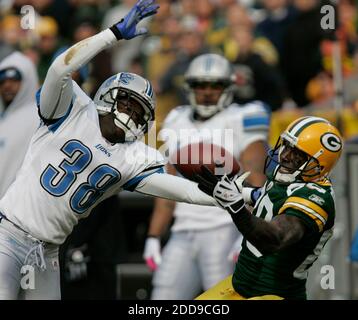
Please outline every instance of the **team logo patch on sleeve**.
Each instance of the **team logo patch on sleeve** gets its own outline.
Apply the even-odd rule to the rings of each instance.
[[[322,206],[325,202],[325,200],[317,195],[313,194],[309,196],[309,199],[317,204]]]

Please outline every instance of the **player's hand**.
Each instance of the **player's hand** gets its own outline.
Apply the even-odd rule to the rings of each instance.
[[[250,171],[246,172],[242,173],[244,174],[238,175],[234,177],[235,183],[237,186],[240,192],[243,192],[244,187],[244,183],[246,179],[251,173]]]
[[[242,242],[243,238],[243,237],[240,233],[240,235],[237,240],[236,240],[231,248],[227,257],[228,261],[236,263],[238,259],[241,249]]]
[[[121,38],[126,39],[131,39],[137,36],[145,34],[149,31],[144,27],[138,28],[137,25],[143,18],[156,14],[159,7],[159,5],[155,4],[155,0],[138,0],[136,4],[132,8],[129,12],[121,21],[114,25],[111,29],[114,31],[113,28],[115,28],[119,31]]]
[[[214,198],[222,208],[226,209],[230,214],[234,214],[242,210],[245,204],[242,195],[239,190],[236,184],[225,175],[220,177],[214,175],[206,166],[202,166],[201,169],[202,170],[201,174],[197,175],[198,186],[200,190],[201,190]]]
[[[158,238],[154,237],[148,237],[146,240],[145,244],[143,257],[147,265],[150,269],[151,271],[155,271],[158,267],[158,266],[161,262],[161,246],[160,241]]]
[[[252,172],[246,172],[242,174],[242,175],[234,177],[234,181],[239,190],[242,194],[244,200],[246,204],[253,205],[254,205],[256,201],[259,197],[261,194],[261,188],[257,188],[247,187],[243,186],[246,179],[251,173]]]

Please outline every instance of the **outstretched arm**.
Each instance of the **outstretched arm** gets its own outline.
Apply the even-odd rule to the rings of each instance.
[[[154,207],[149,226],[148,233],[148,237],[153,237],[160,238],[169,225],[173,217],[173,213],[175,208],[175,202],[171,200],[160,198],[156,198],[154,203]],[[166,167],[168,174],[175,176],[176,172],[174,166],[167,164]]]
[[[168,174],[158,173],[154,173],[141,181],[136,188],[135,191],[148,195],[175,201],[201,205],[214,206],[218,205],[214,198],[206,194],[198,189],[198,185],[195,183],[186,179],[175,176]]]
[[[154,3],[155,0],[139,0],[125,17],[113,26],[89,38],[82,40],[57,57],[49,69],[44,82],[40,97],[40,114],[43,118],[48,120],[60,118],[65,115],[71,103],[73,95],[73,91],[71,73],[77,70],[89,61],[101,51],[113,45],[118,41],[122,39],[130,39],[147,32],[146,28],[137,28],[138,22],[144,18],[156,13],[159,6]]]
[[[290,216],[282,214],[276,217],[269,222],[252,215],[246,208],[243,208],[241,212],[231,215],[234,222],[238,229],[250,243],[254,245],[262,254],[268,254],[282,250],[299,241],[303,236],[305,234],[306,228],[302,220],[294,216]]]
[[[40,99],[40,113],[42,117],[48,120],[60,118],[65,115],[71,103],[73,95],[73,87],[71,73],[79,69],[101,51],[117,42],[116,38],[110,28],[99,33],[76,44],[57,57],[48,70],[41,92]]]
[[[253,245],[263,254],[269,254],[284,249],[300,240],[304,235],[306,231],[306,227],[302,220],[294,216],[288,216],[284,214],[278,216],[270,221],[266,221],[253,215],[246,209],[243,197],[238,188],[235,182],[231,181],[225,176],[220,179],[214,175],[204,167],[202,174],[198,177],[199,181],[199,188],[209,195],[213,196],[221,206],[229,212],[234,222],[238,229],[249,242]]]

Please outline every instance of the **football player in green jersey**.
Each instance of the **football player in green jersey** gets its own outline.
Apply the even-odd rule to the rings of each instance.
[[[298,119],[289,125],[279,138],[274,149],[269,154],[266,161],[266,168],[273,168],[267,175],[267,181],[261,189],[243,187],[243,180],[247,177],[247,173],[232,181],[225,176],[219,178],[204,167],[200,179],[199,188],[214,197],[230,214],[235,224],[244,237],[242,249],[233,274],[197,298],[200,299],[306,299],[306,282],[308,270],[317,258],[328,239],[332,236],[335,216],[335,205],[334,192],[328,176],[341,155],[343,144],[339,131],[325,119],[311,116]],[[254,206],[252,213],[246,209],[245,203]]]

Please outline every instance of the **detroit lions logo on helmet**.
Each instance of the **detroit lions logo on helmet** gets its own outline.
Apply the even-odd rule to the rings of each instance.
[[[134,78],[135,77],[131,74],[127,73],[121,73],[119,78],[118,81],[119,82],[124,83],[122,84],[128,85]]]
[[[325,133],[327,134],[323,134],[321,138],[321,144],[328,150],[332,152],[338,152],[342,147],[342,143],[340,138],[336,135],[332,133]]]
[[[115,79],[116,77],[116,75],[115,75],[111,77],[104,82],[103,87],[104,88],[106,88],[110,86]]]

